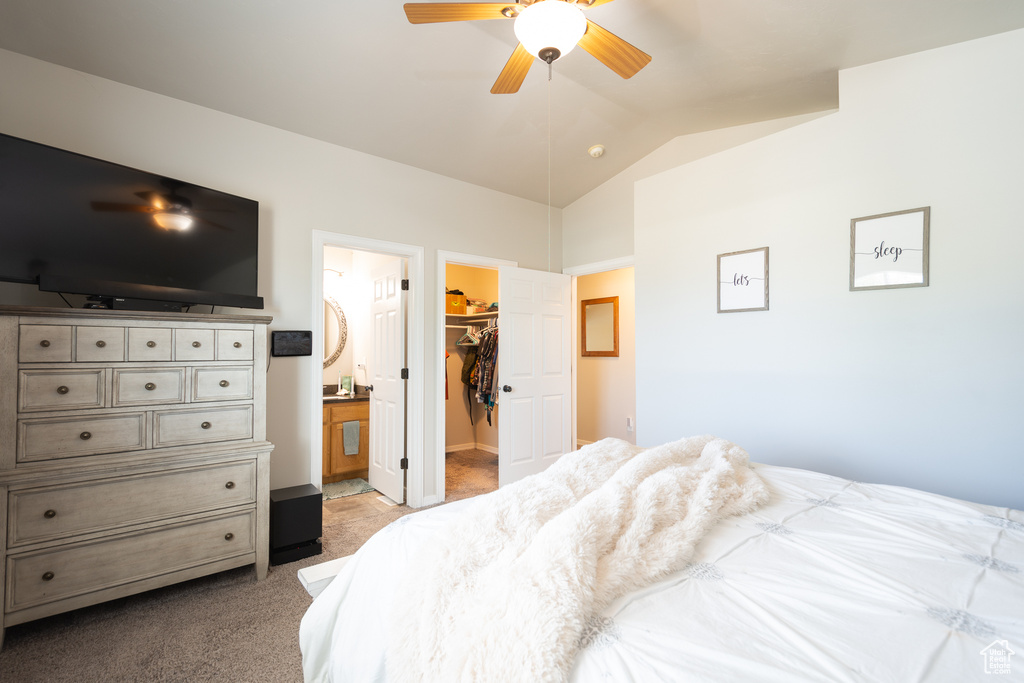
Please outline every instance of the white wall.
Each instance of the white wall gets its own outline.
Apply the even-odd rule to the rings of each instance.
[[[313,278],[322,274],[310,272],[314,229],[424,246],[427,292],[442,286],[435,275],[436,249],[515,259],[525,268],[548,269],[548,207],[409,167],[5,51],[0,52],[0,131],[6,133],[259,200],[261,221],[259,290],[274,321],[271,329],[313,329],[312,316],[319,313],[321,302],[312,302]],[[276,444],[271,466],[271,485],[275,488],[305,483],[309,480],[311,410],[319,411],[320,386],[311,386],[316,358],[275,358],[268,375],[268,438]],[[425,497],[433,496],[438,390],[434,327],[440,319],[432,296],[426,296],[425,426],[426,462],[424,466]],[[29,286],[9,285],[0,288],[2,303],[63,305],[57,297],[41,297]],[[561,269],[560,211],[552,211],[552,269]]]
[[[575,267],[613,260],[634,254],[634,183],[639,180],[819,117],[825,113],[814,113],[748,124],[677,137],[629,167],[565,208],[562,213],[563,267]],[[601,164],[601,158],[594,161]]]
[[[639,442],[648,445],[696,433],[714,433],[743,445],[757,461],[810,468],[868,481],[907,485],[978,501],[1024,508],[1024,291],[1020,279],[1024,242],[1020,197],[1024,166],[1024,89],[1020,85],[1020,65],[1024,63],[1023,30],[841,72],[839,112],[637,182],[635,210]],[[850,218],[931,205],[931,285],[925,288],[849,292]],[[770,246],[770,311],[716,315],[716,254]]]

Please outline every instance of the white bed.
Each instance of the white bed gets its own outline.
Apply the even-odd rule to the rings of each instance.
[[[770,493],[769,502],[753,512],[723,519],[698,543],[687,565],[667,578],[619,598],[588,621],[569,678],[577,683],[644,681],[959,681],[1024,680],[1024,513],[956,500],[905,488],[858,483],[813,472],[763,465],[752,465]],[[370,539],[312,604],[302,621],[300,636],[306,681],[388,682],[385,664],[389,634],[395,631],[396,587],[415,581],[419,550],[434,534],[475,505],[487,505],[487,496],[440,506],[401,518]]]

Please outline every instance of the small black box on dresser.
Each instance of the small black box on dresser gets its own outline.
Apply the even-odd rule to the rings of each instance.
[[[322,546],[320,540],[322,529],[322,494],[313,484],[307,484],[270,491],[270,563],[274,565],[282,564],[322,553]]]

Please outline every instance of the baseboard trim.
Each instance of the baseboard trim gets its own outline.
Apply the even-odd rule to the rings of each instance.
[[[448,453],[465,450],[469,450],[474,449],[484,451],[496,455],[499,451],[497,447],[478,443],[466,443],[460,444],[449,445],[445,447],[445,452]]]

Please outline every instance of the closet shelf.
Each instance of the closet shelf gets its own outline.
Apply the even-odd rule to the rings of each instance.
[[[498,317],[498,310],[481,313],[465,314],[446,314],[446,326],[463,326],[477,322],[488,322]]]
[[[481,324],[486,326],[495,322],[499,312],[496,310],[483,313],[463,314],[446,314],[446,329],[458,329],[465,330],[465,334],[455,342],[455,346],[479,346],[478,334]]]

